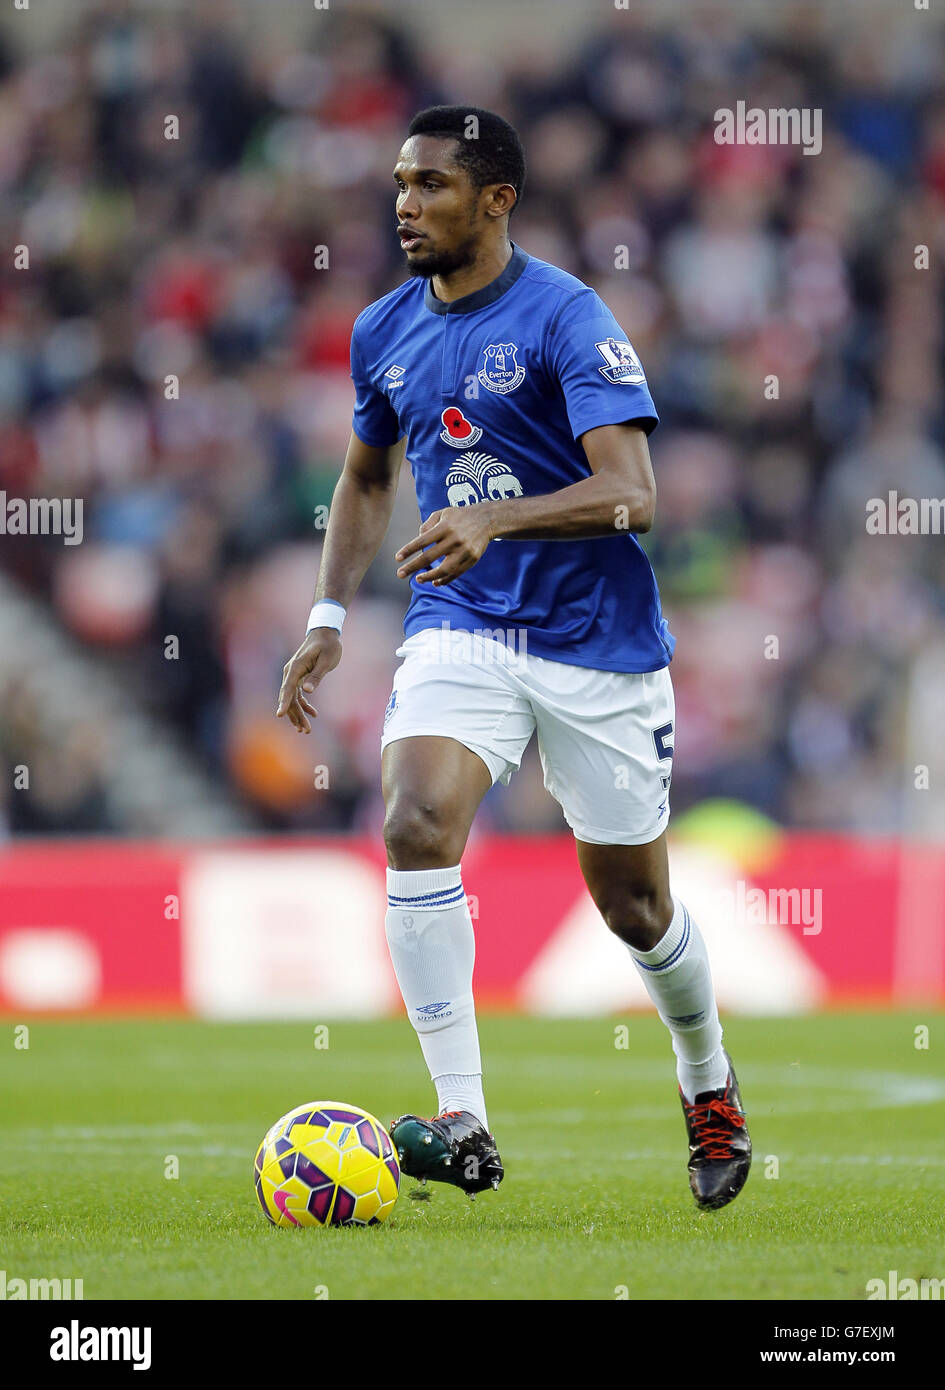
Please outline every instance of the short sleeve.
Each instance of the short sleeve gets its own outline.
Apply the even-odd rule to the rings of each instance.
[[[352,422],[352,428],[359,439],[368,446],[380,448],[390,446],[398,441],[403,433],[397,415],[386,396],[373,384],[364,368],[357,340],[357,324],[355,324],[350,340],[350,374],[355,386],[356,396]]]
[[[605,425],[634,421],[649,435],[658,422],[658,416],[647,385],[643,367],[630,342],[611,312],[592,289],[583,294],[576,294],[559,313],[552,326],[549,345],[551,370],[561,386],[574,439],[590,429]]]

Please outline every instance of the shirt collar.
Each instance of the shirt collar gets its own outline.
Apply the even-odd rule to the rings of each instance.
[[[523,272],[529,259],[528,255],[514,243],[510,243],[513,247],[511,258],[498,277],[478,290],[447,303],[440,300],[434,295],[432,288],[432,277],[426,282],[424,300],[426,308],[439,315],[469,313],[484,307],[498,299],[516,282]]]

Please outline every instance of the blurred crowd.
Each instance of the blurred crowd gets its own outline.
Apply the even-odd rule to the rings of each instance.
[[[509,230],[523,248],[590,281],[613,310],[643,359],[662,422],[650,441],[659,491],[656,529],[645,538],[678,646],[673,666],[678,712],[673,809],[716,795],[740,799],[788,826],[895,830],[912,783],[903,734],[916,655],[945,638],[943,538],[868,535],[865,504],[873,496],[945,497],[942,259],[945,254],[945,46],[929,15],[839,25],[815,4],[772,5],[757,32],[739,5],[691,6],[684,24],[655,10],[589,19],[583,44],[559,56],[518,40],[486,64],[417,37],[392,8],[313,10],[304,44],[272,27],[257,43],[235,4],[166,12],[98,1],[78,6],[53,47],[21,49],[12,23],[0,38],[0,484],[9,497],[83,497],[85,540],[70,548],[55,537],[0,537],[0,568],[50,604],[59,622],[146,706],[171,720],[198,762],[269,830],[379,829],[379,737],[407,595],[391,554],[417,527],[416,501],[406,472],[391,533],[347,621],[344,664],[320,688],[315,732],[304,741],[272,718],[282,667],[304,633],[326,509],[350,431],[349,332],[359,310],[403,280],[390,172],[410,115],[431,102],[467,101],[497,109],[519,128],[529,161],[526,193]],[[44,794],[7,798],[12,831],[117,831],[97,790],[109,771],[108,728],[60,739]],[[749,107],[822,107],[824,149],[715,143],[713,114],[744,99]],[[516,779],[488,796],[481,824],[528,831],[563,825],[532,750]],[[8,766],[49,759],[50,737],[7,687],[2,755]],[[28,248],[28,267],[16,266],[12,247]]]

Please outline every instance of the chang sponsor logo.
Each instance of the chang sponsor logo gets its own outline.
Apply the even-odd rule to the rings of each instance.
[[[474,505],[485,500],[500,500],[524,495],[521,480],[505,464],[492,455],[484,452],[466,451],[453,462],[446,477],[447,503],[449,507]]]

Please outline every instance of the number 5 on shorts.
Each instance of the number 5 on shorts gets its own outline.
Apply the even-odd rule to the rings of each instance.
[[[657,761],[672,760],[674,753],[674,743],[667,744],[666,740],[674,737],[674,724],[672,720],[653,730],[653,738]],[[661,776],[662,786],[664,790],[668,789],[671,780],[672,770],[670,766],[669,773]]]

